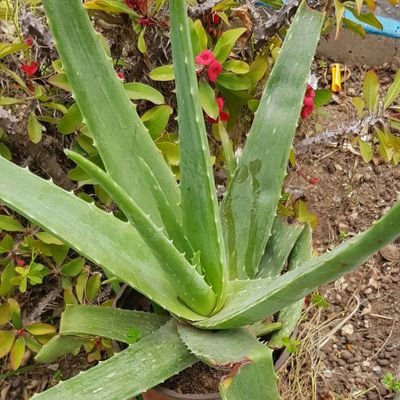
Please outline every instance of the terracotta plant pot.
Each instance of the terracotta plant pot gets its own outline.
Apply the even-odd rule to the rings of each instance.
[[[221,398],[219,393],[199,394],[180,394],[174,391],[161,386],[157,386],[157,387],[142,394],[144,400],[208,400],[220,400]],[[275,363],[275,370],[277,371],[281,369],[289,357],[289,353],[286,351],[284,351]],[[297,331],[296,330],[292,336],[296,336]]]
[[[144,400],[220,400],[221,398],[219,392],[215,393],[201,394],[181,394],[162,386],[158,386],[142,394]],[[136,309],[135,306],[140,303],[143,296],[125,284],[117,295],[112,306],[128,309]],[[285,349],[275,363],[275,372],[281,369],[289,357],[289,354]],[[121,349],[120,345],[114,342],[114,346],[117,351]],[[296,339],[297,333],[297,329],[293,332],[292,337]],[[147,308],[145,304],[141,304],[140,309]]]
[[[221,400],[219,393],[200,394],[180,394],[169,389],[160,386],[156,388],[148,391],[142,394],[144,400],[204,400]]]

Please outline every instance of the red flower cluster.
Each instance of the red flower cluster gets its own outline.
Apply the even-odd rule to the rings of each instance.
[[[139,17],[138,23],[142,26],[149,26],[154,25],[155,22],[151,19],[146,17],[141,17],[140,19]]]
[[[130,8],[136,11],[138,11],[140,8],[140,4],[138,0],[125,0],[125,4]]]
[[[221,64],[216,59],[213,53],[209,50],[205,50],[201,52],[195,57],[195,59],[196,63],[204,66],[208,66],[207,72],[209,81],[211,82],[215,82],[221,72],[222,72],[223,68]]]
[[[225,122],[229,120],[229,114],[223,111],[224,103],[224,101],[222,97],[217,97],[216,100],[218,107],[219,112],[219,116],[216,120],[210,117],[208,117],[208,121],[211,123],[217,123],[220,121]]]
[[[306,90],[305,96],[303,102],[303,106],[301,112],[301,118],[304,119],[308,118],[312,113],[314,110],[314,102],[315,92],[313,88],[308,84]]]
[[[29,64],[22,64],[20,67],[20,69],[29,77],[33,77],[31,76],[35,75],[39,68],[39,64],[37,62],[33,62]]]
[[[142,15],[147,15],[148,9],[148,4],[147,0],[125,0],[125,4],[130,8],[137,12],[138,12]]]
[[[30,36],[28,36],[24,41],[25,44],[31,47],[33,45],[33,41],[34,42],[32,37]]]

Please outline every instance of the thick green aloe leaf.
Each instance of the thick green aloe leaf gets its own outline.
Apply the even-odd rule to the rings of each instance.
[[[220,391],[223,399],[232,400],[250,399],[255,400],[276,400],[280,398],[277,389],[277,383],[272,356],[272,350],[261,343],[246,330],[241,328],[227,331],[211,332],[193,328],[179,324],[178,331],[182,340],[194,355],[208,365],[215,367],[224,368],[228,370],[227,374],[220,383]]]
[[[68,400],[75,398],[82,400],[127,400],[153,387],[195,363],[196,359],[187,349],[180,339],[174,322],[170,321],[155,332],[105,361],[73,378],[69,379],[46,391],[33,396],[31,400]]]
[[[304,228],[304,226],[297,223],[288,223],[287,218],[280,216],[276,216],[271,231],[271,236],[268,240],[264,254],[261,260],[257,276],[259,278],[268,278],[280,275],[286,261],[296,242]]]
[[[199,327],[210,329],[226,329],[253,323],[264,318],[301,299],[318,287],[336,279],[351,271],[364,262],[377,251],[400,236],[400,203],[398,203],[368,230],[345,242],[333,250],[305,263],[281,276],[271,279],[261,279],[231,282],[228,291],[227,301],[223,309],[212,317],[194,324]]]
[[[201,263],[207,280],[220,298],[219,304],[222,305],[227,277],[225,254],[222,231],[217,202],[215,186],[211,164],[204,119],[199,100],[199,92],[194,63],[194,56],[191,45],[190,33],[185,0],[169,1],[171,24],[171,38],[176,84],[180,146],[180,164],[182,207],[182,215],[185,232],[195,251],[200,251]]]
[[[179,191],[173,175],[137,114],[113,68],[111,61],[107,56],[98,39],[87,14],[83,7],[81,0],[44,0],[43,2],[53,37],[75,99],[83,116],[83,120],[90,130],[105,166],[108,172],[119,185],[124,188],[157,223],[161,221],[155,202],[137,159],[141,156],[152,170],[176,214],[180,219],[179,198]]]
[[[145,312],[120,309],[99,306],[79,305],[67,305],[67,306],[61,317],[60,332],[61,335],[89,335],[105,337],[126,343],[130,343],[130,334],[132,329],[136,329],[141,339],[158,329],[168,321],[170,317]]]
[[[56,336],[43,346],[35,358],[36,361],[49,363],[66,354],[73,351],[86,342],[86,339],[78,336],[98,336],[105,337],[129,344],[137,341],[157,330],[169,320],[169,317],[144,312],[112,308],[99,306],[79,305],[68,305],[62,315],[59,333],[64,336]]]
[[[301,299],[282,309],[279,313],[278,322],[282,322],[282,328],[274,333],[268,342],[268,346],[272,348],[278,348],[283,347],[282,338],[291,336],[295,329],[301,316],[304,303],[304,299]],[[307,224],[302,232],[291,253],[288,264],[288,269],[292,270],[312,258],[312,232],[311,227]]]
[[[73,336],[64,336],[56,335],[50,339],[50,341],[43,346],[35,357],[35,361],[43,363],[50,363],[55,361],[66,354],[73,352],[85,343],[87,339]]]
[[[171,277],[166,273],[143,240],[130,224],[121,221],[113,216],[102,211],[95,206],[84,201],[52,184],[7,161],[0,157],[0,199],[9,206],[83,255],[127,283],[164,308],[183,318],[192,319],[201,319],[201,317],[182,304],[171,282]]]
[[[269,78],[245,146],[233,178],[228,188],[222,207],[222,218],[225,237],[228,249],[230,272],[232,278],[245,276],[254,277],[269,237],[286,170],[291,144],[297,125],[311,64],[320,34],[324,14],[310,8],[305,1],[299,8],[289,30],[277,61]]]
[[[161,214],[161,218],[169,238],[173,241],[174,246],[181,252],[185,254],[187,260],[191,261],[193,257],[194,253],[193,249],[190,243],[184,233],[181,225],[177,220],[175,213],[169,204],[156,178],[146,163],[143,160],[142,166],[146,179],[151,190],[157,206],[159,210],[162,210]]]
[[[99,183],[102,188],[112,197],[141,236],[144,241],[162,266],[171,277],[171,281],[175,289],[182,301],[195,311],[203,315],[208,315],[213,311],[215,304],[215,295],[212,289],[198,272],[195,267],[188,262],[184,254],[180,253],[164,233],[162,227],[156,226],[149,216],[144,213],[137,204],[111,177],[95,164],[85,158],[79,154],[68,150],[67,155],[73,160],[86,172]]]

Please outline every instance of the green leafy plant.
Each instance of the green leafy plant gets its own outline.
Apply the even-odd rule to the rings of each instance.
[[[54,399],[64,400],[78,395],[80,399],[128,399],[145,391],[200,360],[214,367],[227,370],[227,376],[219,383],[222,399],[279,399],[271,348],[261,342],[247,328],[278,312],[279,325],[270,340],[282,347],[282,338],[290,337],[300,316],[304,297],[320,285],[335,279],[354,269],[381,247],[394,240],[400,233],[400,204],[394,207],[367,231],[349,240],[330,252],[312,260],[311,229],[308,224],[291,223],[282,216],[276,216],[292,142],[302,107],[310,67],[325,15],[303,3],[298,10],[268,81],[245,146],[233,174],[222,203],[217,202],[206,132],[201,106],[185,0],[170,1],[171,37],[176,85],[180,147],[180,186],[133,107],[96,36],[80,0],[43,0],[44,5],[65,72],[80,110],[102,160],[103,168],[73,151],[66,152],[113,199],[125,216],[124,221],[1,158],[0,198],[7,204],[113,275],[143,294],[167,315],[83,305],[68,305],[61,318],[60,335],[44,346],[36,360],[49,361],[65,353],[86,335],[100,336],[130,344],[127,348],[99,365],[34,397],[39,400]]]
[[[386,373],[382,381],[383,384],[391,391],[395,393],[400,393],[400,379],[398,379],[391,373]]]
[[[9,360],[9,365],[12,370],[18,369],[24,356],[26,348],[28,348],[35,353],[39,351],[44,343],[48,342],[52,335],[56,332],[56,328],[50,324],[40,322],[36,323],[25,324],[21,318],[21,311],[18,302],[10,297],[7,301],[0,305],[0,327],[9,329],[0,329],[0,358],[8,356]]]
[[[393,82],[382,99],[379,95],[379,89],[380,85],[378,77],[374,71],[370,70],[365,74],[363,82],[363,97],[354,97],[352,101],[360,118],[365,121],[360,123],[361,130],[360,135],[354,138],[353,143],[357,145],[364,162],[376,161],[376,153],[380,156],[383,161],[387,163],[391,163],[396,166],[400,160],[400,138],[393,133],[400,130],[399,107],[392,104],[400,94],[400,71],[398,71]],[[368,138],[368,127],[373,129],[372,138]]]
[[[350,141],[350,145],[358,149],[360,155],[365,163],[373,162],[374,164],[378,164],[382,161],[397,166],[400,160],[400,108],[396,102],[400,94],[400,71],[397,72],[393,81],[386,93],[380,94],[380,83],[377,74],[372,70],[366,72],[362,83],[363,91],[362,96],[351,97],[355,112],[349,121],[334,129],[328,129],[312,137],[307,138],[302,141],[299,147],[300,152],[312,145],[324,143],[331,143],[336,138],[345,137]]]

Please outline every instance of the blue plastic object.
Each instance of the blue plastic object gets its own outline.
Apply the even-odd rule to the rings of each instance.
[[[400,38],[400,21],[385,17],[377,16],[377,18],[381,23],[383,27],[383,30],[380,30],[367,24],[361,22],[355,18],[351,12],[345,11],[344,17],[358,24],[362,25],[366,32],[370,34],[374,34],[389,37],[396,38]]]
[[[354,17],[352,13],[346,10],[344,16],[346,18],[358,24],[362,25],[365,30],[368,34],[374,34],[394,38],[400,38],[400,21],[387,17],[377,16],[377,18],[381,23],[384,29],[380,30],[367,24],[361,22]],[[267,4],[257,0],[256,4],[257,6],[266,7],[272,10]]]

